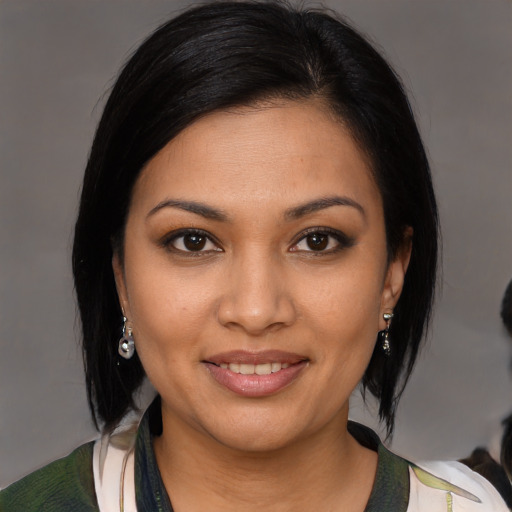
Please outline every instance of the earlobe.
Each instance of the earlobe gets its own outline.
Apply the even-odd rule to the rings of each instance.
[[[407,227],[404,233],[403,241],[394,258],[389,264],[382,294],[381,305],[381,312],[380,327],[383,331],[386,327],[386,323],[382,315],[385,313],[391,313],[397,303],[402,291],[406,273],[410,260],[412,248],[412,239],[413,231],[411,227]]]

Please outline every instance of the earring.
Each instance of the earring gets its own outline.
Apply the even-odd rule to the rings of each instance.
[[[135,351],[135,345],[132,333],[132,329],[131,326],[127,325],[127,318],[123,316],[123,329],[122,331],[123,335],[119,341],[119,345],[118,350],[119,355],[126,359],[130,359],[133,355]]]
[[[392,318],[394,317],[393,313],[385,313],[384,312],[383,317],[387,324],[385,329],[382,333],[383,337],[382,348],[385,355],[388,356],[390,355],[391,351],[389,336],[389,330]]]

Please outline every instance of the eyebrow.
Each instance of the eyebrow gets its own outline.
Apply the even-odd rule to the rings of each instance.
[[[162,209],[170,207],[179,209],[196,214],[208,219],[219,221],[228,221],[228,216],[223,211],[204,204],[192,201],[175,200],[167,199],[157,205],[148,213],[147,218],[155,214]]]
[[[314,200],[309,202],[286,210],[285,217],[288,220],[295,220],[316,212],[322,210],[335,206],[347,206],[355,208],[366,219],[366,213],[361,204],[351,198],[343,196],[330,196]]]
[[[285,220],[296,220],[313,213],[335,206],[347,206],[355,208],[366,219],[366,213],[363,207],[357,202],[349,197],[335,196],[330,196],[311,201],[286,210],[284,216]],[[203,203],[199,203],[194,201],[190,201],[166,199],[158,204],[148,213],[147,218],[148,218],[165,208],[176,208],[199,215],[207,219],[223,222],[229,221],[229,217],[226,213],[219,209],[214,208]]]

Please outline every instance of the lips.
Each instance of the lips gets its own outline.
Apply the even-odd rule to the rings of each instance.
[[[222,386],[239,395],[249,397],[263,397],[277,393],[292,383],[308,365],[308,359],[302,355],[272,350],[254,353],[243,351],[235,351],[216,355],[203,361],[211,376]]]

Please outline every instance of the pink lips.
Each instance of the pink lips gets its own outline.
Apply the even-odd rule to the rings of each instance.
[[[255,353],[244,351],[235,351],[218,354],[203,361],[212,376],[217,382],[238,395],[249,397],[264,397],[278,392],[293,382],[308,364],[307,358],[296,354],[273,350]],[[229,363],[243,365],[259,365],[271,363],[280,363],[286,367],[272,373],[263,375],[238,373],[224,366]]]

